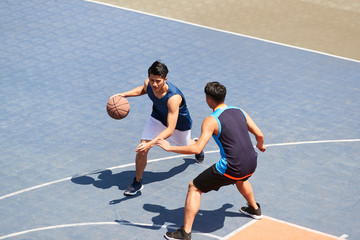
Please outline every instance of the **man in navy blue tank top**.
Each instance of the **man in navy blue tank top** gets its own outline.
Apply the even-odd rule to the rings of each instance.
[[[147,163],[147,156],[148,152],[156,143],[156,139],[161,138],[166,139],[174,145],[184,145],[195,144],[195,141],[191,139],[191,134],[192,120],[189,111],[187,107],[185,98],[182,92],[174,85],[167,81],[168,68],[165,64],[158,61],[156,61],[148,68],[148,77],[145,81],[144,84],[126,92],[113,95],[120,95],[124,97],[135,97],[147,94],[150,99],[153,103],[153,107],[151,115],[146,124],[141,137],[141,141],[136,150],[136,174],[131,185],[125,190],[124,194],[128,196],[134,195],[139,191],[143,189],[142,177]],[[196,161],[200,163],[204,160],[204,153],[202,152],[195,155]]]
[[[212,136],[220,148],[220,160],[215,164],[207,169],[196,177],[189,185],[185,206],[184,224],[181,228],[174,232],[167,232],[164,238],[171,239],[191,239],[191,231],[194,219],[200,207],[201,194],[214,190],[216,191],[223,186],[234,184],[247,201],[248,205],[239,210],[244,214],[250,216],[257,220],[262,218],[260,206],[255,200],[252,187],[248,179],[255,171],[257,164],[257,154],[252,144],[250,137],[249,132],[255,136],[257,142],[256,147],[263,153],[266,149],[264,142],[264,135],[247,113],[242,109],[225,105],[226,87],[217,82],[210,82],[205,86],[206,101],[210,108],[213,109],[213,113],[203,121],[201,128],[201,134],[196,144],[187,146],[173,146],[168,141],[161,139],[157,139],[157,144],[165,150],[177,153],[184,154],[200,153],[211,138]]]

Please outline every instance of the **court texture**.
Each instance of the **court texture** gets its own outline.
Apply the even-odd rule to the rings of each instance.
[[[259,154],[257,172],[250,178],[257,200],[261,205],[264,219],[257,221],[243,215],[238,210],[247,203],[233,185],[202,195],[201,206],[194,223],[192,238],[196,240],[224,239],[353,239],[360,239],[360,158],[360,85],[360,61],[353,60],[183,22],[99,3],[80,0],[49,1],[33,0],[1,0],[0,5],[0,227],[0,239],[163,239],[164,232],[181,227],[188,183],[201,172],[219,159],[219,150],[212,139],[204,150],[206,158],[204,164],[195,164],[194,156],[168,153],[155,146],[150,152],[144,176],[144,189],[134,197],[124,197],[123,192],[130,183],[135,173],[135,151],[144,124],[151,112],[151,104],[147,97],[129,98],[131,113],[123,120],[112,120],[105,111],[107,100],[113,94],[129,90],[143,83],[149,66],[156,60],[164,61],[170,69],[168,80],[178,86],[186,97],[193,121],[192,136],[199,137],[202,120],[212,112],[206,104],[203,89],[208,81],[219,81],[228,88],[226,104],[244,108],[263,131],[268,151]]]

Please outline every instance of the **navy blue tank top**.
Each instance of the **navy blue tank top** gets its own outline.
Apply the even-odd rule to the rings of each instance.
[[[245,115],[240,108],[226,106],[218,109],[211,114],[217,121],[219,126],[219,131],[218,135],[213,135],[213,137],[220,149],[221,158],[216,164],[216,169],[222,174],[227,177],[235,180],[239,180],[251,176],[255,171],[257,164],[257,154],[252,144],[249,133]]]
[[[167,81],[166,83],[168,86],[168,90],[165,96],[158,98],[154,95],[153,91],[149,83],[147,87],[147,93],[149,97],[153,102],[153,106],[151,116],[158,120],[165,126],[167,126],[167,120],[168,110],[167,103],[170,97],[174,95],[178,94],[182,97],[182,101],[181,105],[179,109],[179,114],[177,122],[175,129],[182,131],[190,130],[192,126],[192,120],[188,109],[186,103],[185,98],[182,92],[174,85]]]

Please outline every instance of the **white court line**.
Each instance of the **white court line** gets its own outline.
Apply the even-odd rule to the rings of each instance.
[[[304,48],[292,45],[281,43],[251,36],[237,33],[229,31],[218,29],[202,25],[171,18],[153,14],[132,9],[118,6],[93,0],[83,0],[85,1],[103,5],[107,6],[121,9],[146,15],[164,19],[181,23],[212,30],[229,34],[248,38],[256,40],[270,43],[278,45],[296,49],[302,50],[332,57],[341,59],[360,63],[360,60],[353,59],[340,56],[327,53],[309,49]]]
[[[127,222],[91,222],[77,223],[58,225],[44,227],[31,229],[27,230],[0,236],[0,240],[27,234],[29,233],[42,231],[58,229],[74,227],[88,226],[111,225],[124,225],[135,226],[150,227],[165,228],[172,229],[176,230],[178,228],[170,226],[161,225],[130,222],[126,221]],[[325,236],[330,237],[337,240],[344,240],[349,235],[343,234],[342,236],[338,237],[328,234],[319,231],[304,227],[284,221],[270,217],[265,216],[263,217],[274,221],[301,229],[321,235]],[[252,225],[258,221],[253,219],[231,233],[224,237],[220,237],[216,235],[207,233],[201,233],[193,232],[193,234],[203,235],[215,239],[222,240],[226,240]]]
[[[23,231],[10,234],[1,236],[0,235],[0,239],[4,239],[13,237],[26,234],[29,233],[41,231],[56,229],[74,227],[84,226],[103,225],[118,225],[118,223],[114,222],[86,222],[88,223],[83,223],[67,224],[51,226],[44,227],[31,229]]]
[[[0,236],[0,239],[8,238],[33,232],[49,230],[54,229],[74,227],[84,226],[99,225],[116,225],[120,223],[114,222],[89,222],[87,223],[79,223],[58,225],[32,229],[2,236]],[[278,146],[286,146],[306,144],[325,143],[330,143],[353,142],[360,142],[360,139],[349,139],[345,140],[329,140],[313,141],[309,141],[286,143],[270,144],[266,145],[267,147]],[[50,182],[39,185],[9,194],[0,197],[0,200],[16,195],[36,189],[69,180],[71,180],[72,177],[65,178]],[[197,233],[204,235],[217,239],[226,239],[256,222],[255,220],[251,221],[232,233],[223,238],[221,238],[215,235],[203,233]],[[179,158],[189,156],[187,155],[177,155],[173,156],[149,160],[148,163],[162,161],[170,159]],[[117,169],[135,165],[135,163],[130,163],[109,168],[107,169]],[[155,225],[136,223],[129,223],[128,224],[143,226],[153,226]],[[219,152],[219,150],[214,150],[210,151],[206,151],[205,154],[215,153]],[[344,234],[338,239],[345,239],[348,235]],[[275,221],[281,221],[280,219]],[[162,228],[165,226],[161,226]]]
[[[330,143],[334,143],[355,142],[360,142],[360,139],[346,139],[344,140],[327,140],[311,141],[293,142],[287,143],[267,144],[266,147],[285,146],[298,145],[309,144]],[[6,198],[37,189],[57,183],[63,182],[69,180],[71,180],[74,176],[70,177],[69,177],[53,181],[38,185],[28,188],[11,193],[0,197],[0,200],[6,199]],[[173,156],[159,158],[151,160],[148,160],[148,163],[150,163],[162,161],[171,159],[185,157],[190,155],[175,155]],[[128,163],[130,164],[126,164],[112,167],[106,169],[112,170],[131,166],[135,166],[135,163]],[[211,151],[206,151],[205,154],[217,153],[220,150],[213,150]],[[79,176],[91,174],[89,173],[84,173],[86,174],[82,174]]]
[[[53,181],[38,185],[28,188],[18,191],[5,195],[1,196],[0,199],[0,200],[16,195],[26,192],[30,191],[47,186],[57,183],[63,182],[71,179],[76,176],[71,176],[73,177],[68,177],[61,179]],[[148,163],[156,162],[170,159],[188,156],[189,155],[176,155],[174,156],[161,158],[150,160],[148,160]],[[135,163],[128,163],[130,164],[126,164],[113,167],[107,169],[111,170],[116,169],[123,168],[131,166],[135,166]],[[85,174],[80,174],[79,176],[87,175],[91,173],[83,173]]]
[[[295,145],[310,144],[327,143],[334,143],[351,142],[359,142],[360,140],[360,139],[345,139],[343,140],[329,140],[311,141],[306,141],[298,142],[286,143],[270,144],[266,145],[267,147],[278,146],[286,146]]]
[[[151,227],[164,228],[176,230],[179,228],[177,227],[162,225],[154,224],[150,224],[138,223],[133,222],[125,221],[118,224],[133,226],[140,226]],[[195,234],[207,236],[216,239],[220,240],[223,238],[218,236],[217,236],[213,234],[208,233],[192,232],[192,235]]]
[[[18,236],[34,232],[35,232],[58,229],[76,227],[86,226],[111,225],[125,225],[134,226],[151,227],[166,228],[176,230],[177,228],[171,226],[151,224],[138,223],[126,222],[122,223],[114,222],[85,222],[83,223],[78,223],[66,224],[50,226],[38,228],[31,229],[18,232],[0,236],[0,240]],[[193,234],[197,234],[207,236],[216,239],[220,240],[222,238],[220,237],[212,234],[204,233],[196,233],[196,232]]]
[[[252,219],[251,221],[243,225],[239,228],[232,232],[226,236],[221,239],[224,240],[228,239],[233,236],[240,232],[241,231],[252,225],[258,221],[259,220]]]

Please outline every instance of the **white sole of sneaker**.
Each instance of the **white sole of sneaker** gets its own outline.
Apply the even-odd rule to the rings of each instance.
[[[169,240],[177,240],[174,238],[168,237],[165,233],[164,237]]]
[[[140,189],[136,191],[131,193],[132,192],[124,192],[124,195],[129,196],[133,196],[137,194],[137,192],[141,191],[144,187],[143,184]]]
[[[241,210],[242,209],[238,210],[243,214],[251,217],[256,220],[259,220],[263,218],[263,215],[253,215]]]

